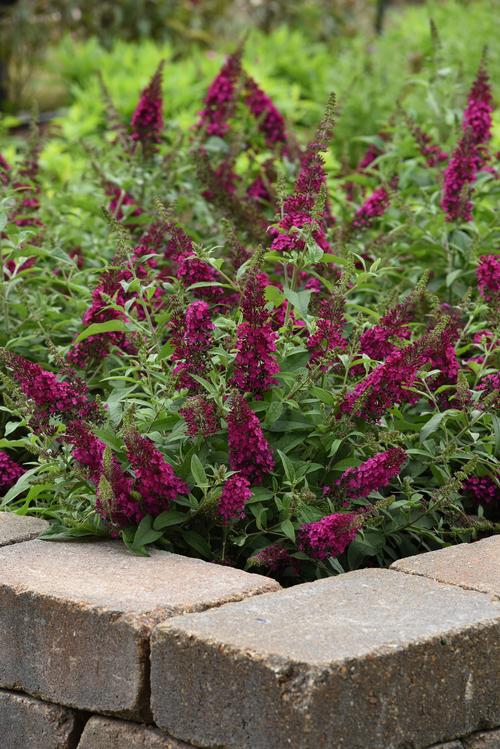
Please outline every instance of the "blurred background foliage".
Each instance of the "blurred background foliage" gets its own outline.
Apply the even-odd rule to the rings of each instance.
[[[420,115],[444,137],[456,126],[463,103],[463,92],[473,79],[484,45],[488,45],[488,65],[493,82],[500,74],[500,17],[497,0],[448,0],[413,3],[396,0],[306,0],[290,2],[283,0],[125,0],[119,2],[63,0],[11,0],[9,5],[0,5],[1,47],[5,71],[0,126],[6,129],[26,120],[34,109],[46,114],[62,128],[65,143],[98,136],[105,126],[105,115],[97,74],[99,70],[113,96],[114,104],[125,120],[131,116],[139,93],[162,57],[166,60],[164,83],[165,117],[172,131],[187,130],[193,123],[207,87],[227,54],[245,37],[245,67],[269,94],[296,130],[308,132],[317,120],[330,91],[336,91],[339,107],[336,141],[338,159],[352,162],[366,146],[366,136],[384,131],[400,105],[419,119]],[[381,5],[388,6],[382,34],[375,32]],[[63,173],[76,156],[66,154],[67,164],[60,164]],[[59,145],[53,140],[50,146],[55,157]]]

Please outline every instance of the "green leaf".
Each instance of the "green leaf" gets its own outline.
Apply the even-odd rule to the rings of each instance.
[[[305,317],[307,314],[309,304],[311,299],[312,291],[308,290],[297,292],[291,289],[285,289],[283,293],[285,297],[300,313],[301,317]]]
[[[27,470],[9,490],[5,495],[0,506],[5,506],[9,503],[30,486],[31,477],[41,470],[44,466],[38,465],[31,469]]]
[[[286,519],[280,523],[280,527],[284,534],[293,542],[295,542],[295,529],[290,519]]]
[[[169,510],[163,512],[154,519],[153,524],[153,528],[156,530],[160,530],[167,527],[180,524],[185,521],[188,516],[187,514],[174,510]]]
[[[212,552],[210,547],[206,540],[199,534],[194,531],[190,530],[183,533],[183,537],[187,544],[196,551],[202,556],[211,560],[212,556]]]
[[[454,411],[450,409],[443,412],[438,413],[433,415],[420,430],[420,441],[423,443],[427,438],[429,436],[436,431],[444,418],[449,414]]]
[[[293,462],[285,453],[280,450],[277,451],[279,455],[284,469],[287,480],[292,484],[294,483],[295,479],[295,470]]]
[[[174,348],[171,342],[169,341],[168,341],[161,347],[159,352],[157,356],[157,362],[162,361],[168,357],[169,357],[172,352],[173,352]]]
[[[285,298],[282,292],[276,287],[270,284],[264,288],[264,294],[266,301],[272,303],[274,307],[279,307],[283,302]]]
[[[133,548],[143,547],[156,541],[162,536],[162,532],[154,529],[152,526],[152,520],[151,516],[147,515],[139,522],[133,540]]]
[[[192,474],[194,479],[197,486],[201,488],[206,488],[208,484],[207,476],[204,468],[199,458],[196,454],[193,454],[190,465]]]
[[[93,335],[98,335],[110,332],[122,332],[128,330],[127,326],[124,321],[115,319],[106,322],[93,324],[80,333],[75,342],[77,343],[82,341]]]
[[[281,417],[283,410],[283,403],[279,401],[274,401],[269,404],[264,421],[265,425],[271,425]]]

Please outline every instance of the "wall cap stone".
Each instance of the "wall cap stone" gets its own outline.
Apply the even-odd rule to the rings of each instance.
[[[22,516],[12,512],[0,512],[0,547],[31,540],[35,538],[48,528],[49,523],[43,519],[29,516]]]
[[[404,745],[424,747],[451,735],[465,735],[485,725],[499,724],[498,671],[500,664],[500,605],[481,594],[395,571],[367,569],[226,605],[201,614],[190,614],[165,621],[154,630],[152,638],[152,705],[155,722],[166,732],[196,745],[232,749],[315,749],[320,746],[342,749],[396,749]]]
[[[279,584],[269,578],[157,550],[149,558],[132,556],[120,542],[108,541],[64,543],[37,540],[0,548],[0,686],[21,690],[38,697],[84,710],[140,720],[149,718],[149,636],[153,626],[170,616],[201,610],[279,588]]]
[[[391,565],[391,569],[410,574],[424,576],[444,583],[456,585],[463,588],[480,591],[500,598],[500,534],[476,542],[460,544],[439,550],[401,559]]]

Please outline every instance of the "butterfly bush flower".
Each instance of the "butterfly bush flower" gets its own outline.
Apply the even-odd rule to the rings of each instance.
[[[195,301],[188,306],[184,320],[182,337],[176,349],[172,355],[173,360],[179,362],[174,369],[174,374],[178,375],[178,382],[180,387],[195,391],[199,388],[199,384],[192,378],[193,374],[203,375],[207,368],[207,353],[212,344],[212,332],[215,327],[211,321],[208,304],[203,301]]]
[[[185,288],[197,283],[219,283],[221,278],[216,269],[203,260],[199,259],[194,253],[190,253],[183,256],[178,256],[177,278],[179,279]],[[194,289],[193,293],[196,297],[205,299],[212,302],[222,302],[225,297],[225,292],[223,288],[214,285]]]
[[[421,341],[417,341],[402,349],[394,351],[347,394],[341,407],[344,412],[370,420],[376,421],[392,406],[406,402],[414,402],[416,398],[415,394],[407,389],[414,385],[420,368],[427,362],[428,356]]]
[[[310,363],[313,364],[320,359],[325,361],[324,368],[328,369],[334,362],[328,363],[328,359],[331,352],[345,350],[347,346],[347,342],[343,335],[343,329],[345,325],[344,310],[343,299],[339,305],[339,300],[332,298],[321,300],[318,311],[319,315],[314,333],[309,336],[306,342],[307,347],[311,353]]]
[[[146,155],[152,153],[160,142],[163,129],[163,116],[162,109],[163,105],[162,94],[162,74],[164,61],[161,61],[149,84],[145,87],[141,94],[140,99],[132,116],[131,123],[131,136],[133,141],[140,142]]]
[[[104,443],[98,438],[93,433],[86,422],[75,420],[68,423],[64,437],[64,441],[73,446],[72,455],[75,460],[83,467],[87,470],[90,478],[97,486],[102,472],[102,464],[105,447]]]
[[[328,211],[324,211],[323,217],[314,217],[315,209],[321,193],[326,187],[326,176],[322,154],[327,149],[333,133],[334,121],[334,98],[330,99],[323,119],[312,141],[308,144],[302,159],[298,176],[295,185],[294,193],[285,200],[283,208],[283,216],[278,225],[278,229],[272,227],[269,232],[273,238],[271,250],[280,251],[304,250],[305,243],[296,230],[312,225],[312,237],[321,249],[328,251],[330,247],[325,234],[325,228]]]
[[[244,320],[237,328],[237,337],[235,365],[233,382],[241,391],[253,393],[259,396],[277,382],[274,376],[280,369],[275,356],[277,335],[269,323],[269,314],[265,308],[264,286],[254,269],[248,275],[242,297],[241,308]]]
[[[382,216],[386,211],[390,204],[390,198],[389,193],[386,188],[381,186],[372,192],[356,212],[355,216],[352,222],[352,226],[357,229],[366,228],[372,225],[374,219]],[[395,186],[394,180],[392,185]]]
[[[462,128],[465,132],[470,131],[472,143],[477,146],[484,144],[491,138],[492,118],[493,109],[492,104],[493,99],[487,70],[483,60],[480,65],[476,78],[472,86],[468,96],[467,105],[464,111],[462,121]]]
[[[92,303],[83,316],[82,324],[85,329],[93,324],[108,322],[114,320],[123,321],[127,320],[124,313],[109,306],[112,299],[117,306],[123,306],[126,301],[126,296],[121,284],[121,280],[126,280],[129,276],[124,269],[111,268],[102,274],[99,283],[92,293]],[[67,356],[68,360],[74,365],[83,369],[92,363],[106,358],[109,354],[111,349],[115,347],[126,353],[132,353],[136,350],[124,331],[112,331],[89,336],[82,341],[73,344]]]
[[[497,505],[500,501],[500,486],[490,477],[485,476],[481,477],[477,476],[470,476],[463,482],[462,487],[463,492],[471,495],[476,504]],[[500,480],[500,472],[496,477]]]
[[[186,423],[188,435],[192,437],[201,436],[207,438],[219,430],[219,420],[217,416],[214,403],[200,395],[188,398],[179,412],[183,417]]]
[[[242,476],[235,474],[224,483],[218,503],[218,513],[225,523],[229,523],[245,517],[245,505],[252,495],[249,481]]]
[[[228,57],[220,71],[211,84],[204,100],[204,108],[200,113],[197,128],[203,130],[210,136],[224,137],[229,129],[228,121],[233,112],[236,89],[242,74],[241,61],[241,52],[239,51]]]
[[[2,154],[0,152],[0,182],[5,186],[9,185],[10,179],[10,172],[11,168],[9,164]]]
[[[477,270],[477,280],[479,292],[484,299],[490,302],[500,301],[500,255],[481,255]]]
[[[456,384],[460,368],[460,363],[456,353],[455,346],[459,339],[462,326],[459,318],[453,309],[449,307],[450,319],[440,335],[437,339],[433,341],[427,352],[429,364],[431,369],[439,369],[440,373],[426,381],[432,390],[436,390],[444,385],[451,385]],[[440,399],[445,406],[449,406],[449,397],[447,392],[440,394]]]
[[[467,222],[472,220],[472,202],[470,198],[471,187],[477,177],[477,152],[471,135],[471,131],[467,130],[462,137],[454,151],[444,172],[444,177],[441,206],[446,216],[446,221],[462,221]]]
[[[109,213],[118,221],[122,221],[125,216],[123,209],[124,206],[128,206],[133,207],[133,210],[128,213],[128,221],[132,223],[129,219],[141,216],[143,211],[137,204],[133,196],[132,195],[115,184],[107,181],[104,186],[106,194],[110,199],[108,206]]]
[[[287,137],[285,123],[283,116],[279,112],[270,98],[258,85],[250,76],[246,76],[244,88],[244,99],[249,109],[256,119],[258,123],[259,130],[263,133],[267,145],[272,147],[278,144],[287,144]]]
[[[25,469],[15,461],[5,452],[0,450],[0,492],[4,492],[11,488],[25,472]]]
[[[382,153],[382,151],[377,145],[373,144],[369,144],[367,147],[356,168],[356,172],[361,173],[365,172]]]
[[[231,407],[227,419],[228,428],[229,462],[231,470],[237,471],[252,484],[261,484],[265,476],[269,474],[274,468],[274,458],[270,447],[264,436],[258,417],[250,408],[242,394],[235,394],[231,400]]]
[[[140,494],[140,502],[146,513],[156,516],[169,507],[170,502],[176,499],[179,494],[189,494],[189,486],[175,474],[171,465],[166,461],[161,453],[150,439],[142,436],[137,431],[132,429],[125,436],[125,443],[130,464],[134,471],[135,477],[134,489]]]
[[[337,557],[344,552],[357,535],[360,523],[359,516],[353,513],[335,513],[324,517],[318,521],[303,524],[298,531],[298,546],[300,550],[304,551],[314,558],[322,560],[332,557]]]
[[[410,126],[412,134],[418,146],[420,152],[429,167],[433,167],[437,166],[448,159],[448,154],[441,149],[441,147],[433,142],[431,137],[419,127],[415,124],[411,123]]]
[[[12,378],[24,394],[36,407],[33,420],[41,429],[48,424],[49,417],[56,416],[65,420],[77,418],[84,420],[95,420],[98,415],[98,408],[96,403],[89,400],[87,388],[81,380],[75,379],[74,383],[59,380],[55,374],[44,369],[39,365],[11,352],[4,351],[2,357],[8,368]]]
[[[336,482],[336,486],[349,498],[359,498],[368,496],[373,491],[377,491],[388,485],[395,476],[399,474],[408,457],[403,449],[396,447],[373,456],[359,466],[348,468]]]
[[[264,548],[249,559],[255,565],[267,567],[270,572],[276,572],[292,562],[292,559],[288,550],[281,544],[277,543]]]
[[[87,471],[89,480],[96,486],[96,511],[104,521],[116,527],[121,528],[140,522],[146,513],[139,503],[139,498],[137,494],[133,495],[133,481],[132,477],[124,473],[116,456],[110,454],[106,455],[106,448],[104,444],[91,430],[88,424],[75,420],[68,424],[63,440],[73,446],[72,457]]]

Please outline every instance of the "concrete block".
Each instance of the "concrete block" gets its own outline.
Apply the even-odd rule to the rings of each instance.
[[[161,551],[154,551],[149,558],[132,556],[120,542],[57,543],[37,541],[0,548],[0,687],[22,690],[34,696],[83,710],[139,720],[149,718],[149,636],[153,627],[166,618],[186,612],[198,611],[280,587],[269,578]]]
[[[75,749],[78,741],[78,719],[74,712],[58,705],[45,703],[22,694],[0,690],[0,746],[4,749]]]
[[[440,550],[406,558],[392,564],[391,569],[416,575],[424,576],[438,581],[455,585],[468,589],[477,590],[500,598],[500,534],[469,544],[460,544]]]
[[[500,722],[500,698],[498,686],[500,667],[500,604],[483,594],[441,584],[421,577],[383,570],[362,570],[223,606],[204,613],[176,617],[157,626],[152,637],[152,704],[155,723],[169,734],[199,746],[232,749],[314,749],[320,747],[342,749],[418,749]]]
[[[26,516],[21,516],[11,512],[0,512],[0,547],[20,542],[32,540],[45,530],[49,525],[45,520],[38,518]]]

